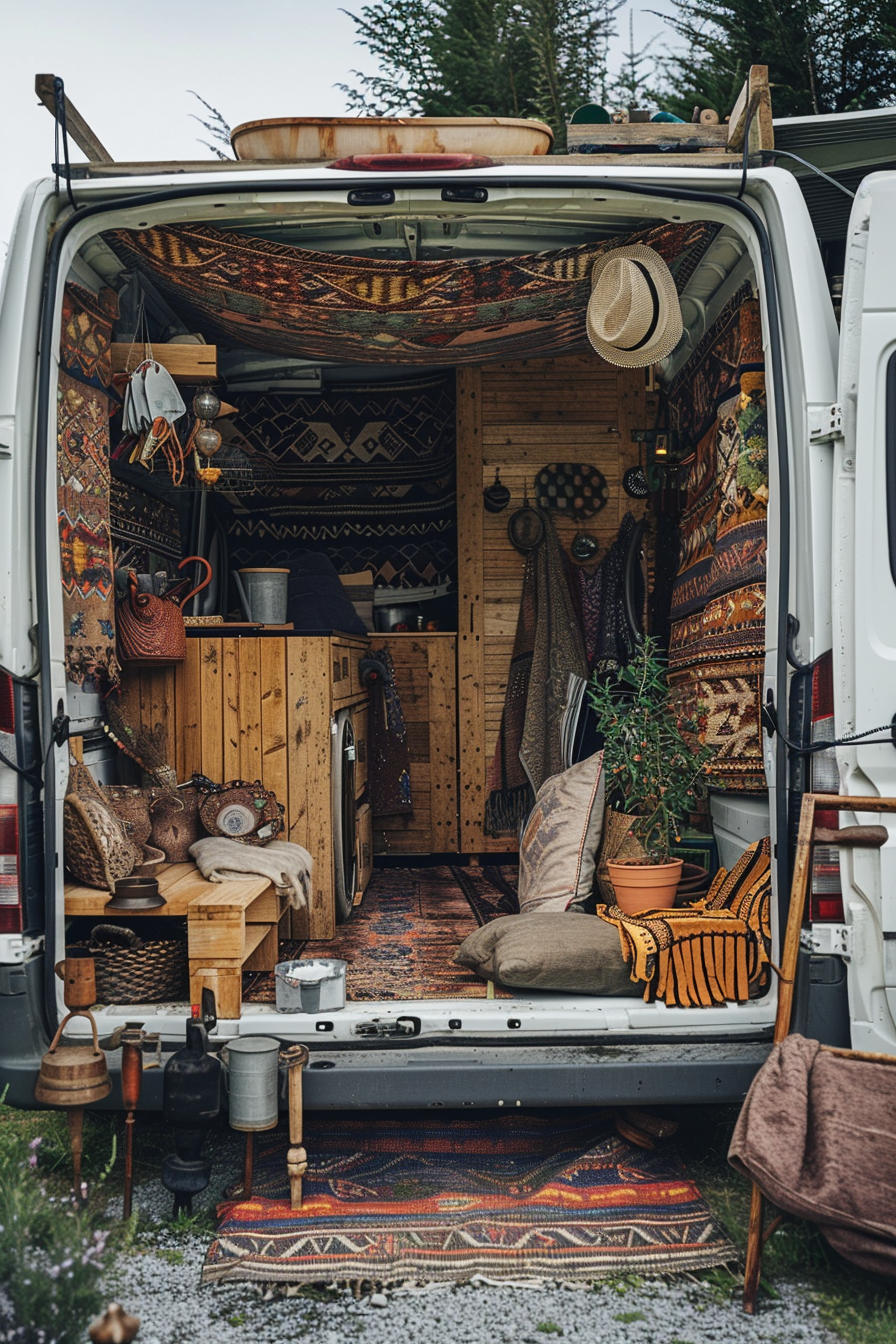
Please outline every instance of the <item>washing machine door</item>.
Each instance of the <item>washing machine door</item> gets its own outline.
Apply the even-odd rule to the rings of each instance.
[[[357,879],[356,845],[355,758],[355,740],[350,708],[337,711],[333,741],[332,802],[335,884],[335,906],[337,922],[345,922],[352,912]]]

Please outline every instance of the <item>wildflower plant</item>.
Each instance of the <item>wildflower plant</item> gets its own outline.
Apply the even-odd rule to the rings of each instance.
[[[98,1216],[92,1207],[83,1208],[62,1185],[49,1183],[40,1156],[54,1145],[39,1134],[28,1141],[11,1110],[0,1101],[0,1344],[76,1344],[83,1338],[87,1323],[103,1306],[100,1282],[106,1257],[108,1232],[98,1225]],[[101,1183],[111,1170],[115,1158],[114,1143],[112,1157],[100,1177]],[[48,1126],[58,1118],[48,1114]]]
[[[706,777],[715,753],[701,744],[694,727],[679,715],[667,682],[666,661],[656,638],[646,635],[629,665],[621,669],[615,682],[593,677],[587,691],[596,716],[596,726],[604,740],[604,767],[609,803],[631,817],[631,831],[641,842],[651,862],[669,862],[674,856],[674,845],[680,841],[680,825],[706,791]]]

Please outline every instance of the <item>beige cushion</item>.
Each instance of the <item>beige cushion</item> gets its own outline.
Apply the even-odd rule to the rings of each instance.
[[[564,917],[558,913],[535,914],[496,918],[467,937],[455,954],[454,960],[483,977],[513,988],[539,989],[603,996],[641,996],[645,985],[630,980],[630,970],[623,959],[618,932],[614,927],[592,916]]]
[[[574,905],[585,906],[592,898],[596,860],[602,829],[604,805],[603,754],[599,752],[565,771],[546,780],[538,791],[520,846],[519,893],[520,913],[563,911]]]

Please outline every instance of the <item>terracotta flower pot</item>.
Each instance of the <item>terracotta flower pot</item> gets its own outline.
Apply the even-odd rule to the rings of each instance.
[[[637,914],[644,910],[673,908],[684,861],[677,859],[661,864],[633,861],[608,863],[609,876],[613,887],[618,907],[626,914]]]

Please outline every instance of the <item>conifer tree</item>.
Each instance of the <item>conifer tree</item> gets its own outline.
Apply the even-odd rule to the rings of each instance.
[[[351,110],[370,115],[480,115],[534,117],[545,121],[554,129],[556,148],[565,144],[565,123],[578,105],[604,95],[606,84],[606,50],[619,0],[375,0],[353,15],[360,44],[379,60],[379,73],[370,75],[354,70],[357,86],[340,85],[347,96]]]
[[[667,22],[687,46],[684,55],[668,57],[663,66],[665,88],[661,95],[662,105],[689,119],[695,106],[713,107],[723,114],[731,108],[752,63],[768,64],[774,111],[779,116],[807,115],[867,109],[896,103],[896,0],[680,0],[679,10]]]

